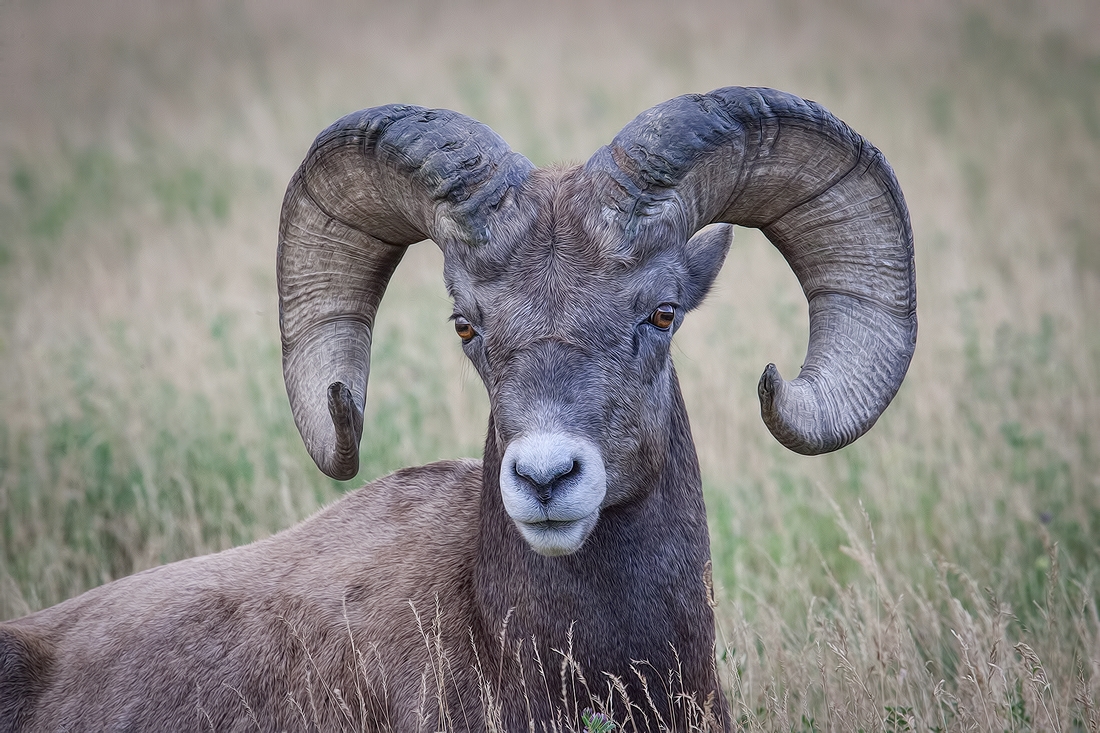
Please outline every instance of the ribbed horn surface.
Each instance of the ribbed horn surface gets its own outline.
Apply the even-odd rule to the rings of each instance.
[[[342,118],[319,135],[289,185],[283,202],[277,267],[284,376],[295,422],[317,467],[335,479],[350,479],[357,473],[374,317],[387,284],[408,245],[432,237],[441,247],[485,245],[491,238],[496,218],[507,215],[498,208],[508,191],[524,182],[533,166],[486,126],[455,112],[397,105],[367,109]]]
[[[809,303],[810,335],[806,358],[798,378],[785,382],[773,364],[766,367],[759,384],[762,418],[779,441],[794,451],[811,455],[838,449],[855,440],[871,427],[899,389],[915,348],[917,326],[913,240],[907,207],[892,169],[876,148],[818,104],[772,89],[729,87],[706,94],[679,97],[644,111],[588,162],[586,172],[607,178],[606,196],[627,220],[650,211],[666,217],[671,207],[684,229],[684,238],[710,223],[723,222],[759,228],[784,256],[798,278]],[[643,230],[625,220],[624,232]]]

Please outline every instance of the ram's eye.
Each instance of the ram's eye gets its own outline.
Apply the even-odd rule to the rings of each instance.
[[[666,303],[658,306],[649,318],[649,322],[656,327],[662,330],[667,330],[673,325],[675,318],[675,307],[671,304]]]
[[[477,335],[476,331],[468,320],[462,316],[456,316],[454,319],[454,325],[456,332],[464,342],[468,342]]]

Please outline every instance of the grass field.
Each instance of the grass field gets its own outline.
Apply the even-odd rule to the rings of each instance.
[[[741,229],[711,299],[680,331],[676,357],[703,466],[720,608],[720,660],[737,720],[752,730],[1098,730],[1100,713],[1100,6],[1092,0],[866,2],[857,0],[506,3],[497,1],[308,4],[229,0],[170,3],[1,0],[0,13],[0,619],[22,615],[138,569],[250,541],[287,526],[365,481],[402,466],[479,453],[488,409],[482,387],[453,338],[436,248],[414,246],[394,279],[378,317],[360,477],[341,485],[314,469],[291,422],[280,372],[274,273],[275,233],[283,188],[317,131],[349,110],[398,101],[456,109],[484,121],[537,164],[584,159],[641,110],[675,95],[734,84],[774,86],[819,101],[874,142],[893,164],[908,200],[916,236],[920,333],[915,360],[897,399],[867,437],[834,455],[805,459],[776,444],[760,421],[754,386],[766,362],[797,374],[807,335],[806,302],[781,256],[755,231]]]

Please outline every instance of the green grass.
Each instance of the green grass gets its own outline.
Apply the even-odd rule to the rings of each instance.
[[[280,374],[273,263],[281,190],[316,132],[350,109],[397,101],[455,108],[484,120],[538,164],[585,158],[640,110],[677,94],[731,84],[773,85],[820,101],[876,143],[892,162],[906,193],[917,239],[919,343],[909,375],[895,402],[866,437],[837,454],[807,459],[781,449],[760,423],[754,385],[769,360],[790,377],[802,361],[807,331],[805,302],[783,260],[758,233],[741,229],[713,294],[678,335],[676,357],[705,475],[722,643],[718,655],[736,720],[753,730],[1088,730],[1100,725],[1100,329],[1100,52],[1097,10],[1087,0],[1038,3],[713,2],[614,4],[334,4],[307,12],[291,4],[111,5],[91,19],[61,2],[0,4],[0,524],[0,619],[21,615],[145,567],[246,542],[287,526],[361,482],[402,466],[480,452],[487,412],[483,389],[450,334],[438,252],[428,244],[413,248],[395,277],[377,320],[360,480],[332,483],[313,468],[290,419]]]

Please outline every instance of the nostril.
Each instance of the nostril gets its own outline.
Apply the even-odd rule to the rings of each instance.
[[[543,532],[545,522],[568,524],[582,520],[594,522],[606,493],[606,473],[600,451],[591,441],[564,433],[536,433],[522,436],[511,441],[505,451],[500,469],[500,493],[506,513],[520,525],[521,532]]]
[[[581,465],[580,461],[570,458],[564,460],[560,459],[553,461],[517,461],[513,468],[515,475],[531,489],[541,503],[545,505],[549,503],[556,489],[563,481],[576,476],[581,472]]]

